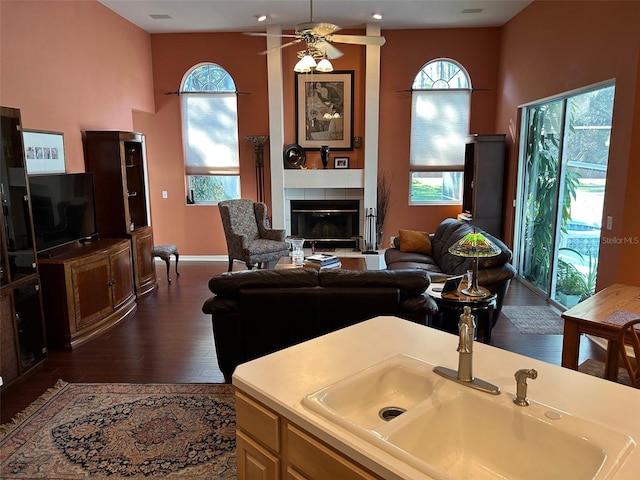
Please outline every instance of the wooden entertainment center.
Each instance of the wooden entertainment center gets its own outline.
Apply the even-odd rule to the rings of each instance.
[[[43,287],[43,303],[46,314],[47,336],[50,347],[72,349],[92,340],[121,321],[137,308],[136,298],[149,293],[158,286],[153,255],[153,232],[150,222],[146,168],[146,152],[144,135],[134,132],[110,131],[85,131],[83,136],[86,171],[93,173],[98,240],[78,242],[39,255],[38,261]]]
[[[48,344],[55,348],[75,348],[91,340],[118,323],[137,308],[133,282],[131,243],[128,239],[111,239],[107,238],[81,244],[76,244],[50,256],[37,259],[43,286],[43,301],[46,317]]]
[[[0,240],[0,389],[4,390],[27,377],[43,364],[50,348],[75,348],[99,336],[135,311],[137,297],[153,291],[157,285],[153,252],[153,232],[150,222],[145,142],[144,135],[134,132],[106,131],[84,132],[85,170],[93,174],[93,181],[81,173],[49,174],[45,171],[28,175],[23,141],[20,110],[2,106],[0,110],[2,141],[0,160],[0,199],[2,208]],[[95,193],[95,203],[89,198]]]

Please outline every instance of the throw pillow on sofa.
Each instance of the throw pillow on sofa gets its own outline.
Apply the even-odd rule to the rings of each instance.
[[[428,255],[432,255],[432,248],[429,234],[430,233],[404,229],[399,229],[400,245],[400,251],[405,252],[409,252],[422,253]]]

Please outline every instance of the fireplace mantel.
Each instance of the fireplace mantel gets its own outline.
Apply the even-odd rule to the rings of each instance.
[[[284,188],[364,188],[364,170],[360,169],[329,169],[325,170],[307,169],[284,169]]]

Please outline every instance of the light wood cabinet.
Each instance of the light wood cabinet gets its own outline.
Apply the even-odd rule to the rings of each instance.
[[[382,478],[373,474],[344,456],[339,452],[307,432],[283,418],[243,392],[236,391],[238,480],[322,480],[330,478],[345,480],[379,480]]]
[[[145,135],[135,132],[111,131],[87,131],[83,133],[86,170],[94,173],[97,220],[99,233],[102,238],[113,237],[130,239],[133,256],[133,266],[136,294],[140,296],[148,293],[158,287],[153,255],[153,232],[150,221],[149,197],[146,164],[146,154]]]
[[[43,302],[48,313],[46,319],[49,344],[56,347],[75,348],[96,337],[122,320],[136,309],[133,281],[132,260],[130,241],[126,239],[101,239],[96,242],[79,246],[50,257],[39,260],[43,289]]]
[[[0,373],[3,390],[26,377],[42,365],[47,355],[40,285],[34,244],[32,212],[25,166],[25,161],[20,110],[14,108],[0,107],[1,126],[0,159],[0,197],[1,209],[0,244]]]
[[[469,135],[465,148],[464,187],[463,192],[463,211],[472,215],[471,223],[481,229],[498,238],[502,238],[501,230],[502,224],[504,177],[505,165],[505,135],[501,134],[494,135]]]

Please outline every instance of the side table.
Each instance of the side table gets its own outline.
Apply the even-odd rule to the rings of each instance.
[[[463,294],[459,291],[450,292],[442,294],[433,291],[433,286],[439,286],[439,284],[432,284],[427,292],[435,301],[439,309],[434,326],[437,328],[457,333],[457,324],[465,306],[470,307],[472,314],[476,316],[478,329],[482,328],[483,334],[483,342],[487,344],[491,342],[492,319],[497,300],[497,294],[491,292],[483,287],[478,287],[487,294],[483,297],[471,297]]]

